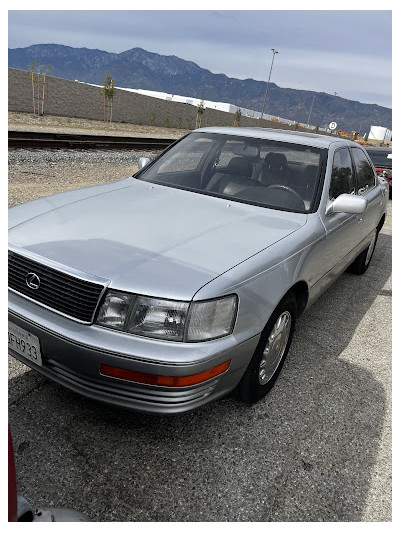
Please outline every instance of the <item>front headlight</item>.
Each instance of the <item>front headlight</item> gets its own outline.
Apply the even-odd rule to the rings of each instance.
[[[160,299],[137,296],[134,301],[129,317],[127,321],[125,331],[131,333],[156,338],[183,341],[185,323],[189,304],[185,302],[177,302]]]
[[[193,342],[215,339],[232,333],[237,309],[237,295],[232,295],[212,300],[193,302],[183,302],[147,297],[110,290],[106,294],[97,316],[96,324],[129,333],[159,339]]]

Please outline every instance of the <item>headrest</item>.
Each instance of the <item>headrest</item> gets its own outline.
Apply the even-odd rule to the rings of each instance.
[[[269,169],[274,170],[281,170],[286,169],[287,165],[287,159],[285,155],[281,153],[271,152],[269,152],[265,157],[264,161],[265,165],[267,165]]]
[[[239,144],[237,145],[232,147],[232,153],[238,156],[252,158],[258,158],[259,156],[260,150],[259,146],[249,144],[243,145],[244,144]]]
[[[238,175],[246,177],[251,177],[252,173],[252,166],[248,160],[242,157],[233,157],[229,162],[227,168],[230,174]]]

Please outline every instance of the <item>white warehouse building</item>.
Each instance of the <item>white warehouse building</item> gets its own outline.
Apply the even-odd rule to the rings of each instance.
[[[370,132],[369,133],[368,138],[372,140],[385,141],[392,141],[392,131],[387,128],[378,126],[371,126]]]

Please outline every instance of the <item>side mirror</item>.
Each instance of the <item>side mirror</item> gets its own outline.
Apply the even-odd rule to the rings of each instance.
[[[138,161],[138,169],[140,170],[150,163],[152,161],[149,158],[145,157],[140,157]]]
[[[332,215],[336,213],[363,214],[367,208],[367,201],[364,197],[358,196],[351,194],[342,194],[332,201],[328,207],[326,214],[327,216]]]

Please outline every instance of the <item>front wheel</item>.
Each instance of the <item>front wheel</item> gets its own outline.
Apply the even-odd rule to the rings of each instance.
[[[291,344],[295,326],[297,311],[296,301],[293,295],[289,293],[280,303],[271,316],[261,335],[259,342],[247,369],[239,384],[239,391],[241,399],[246,403],[252,404],[263,398],[272,388],[282,368]]]

